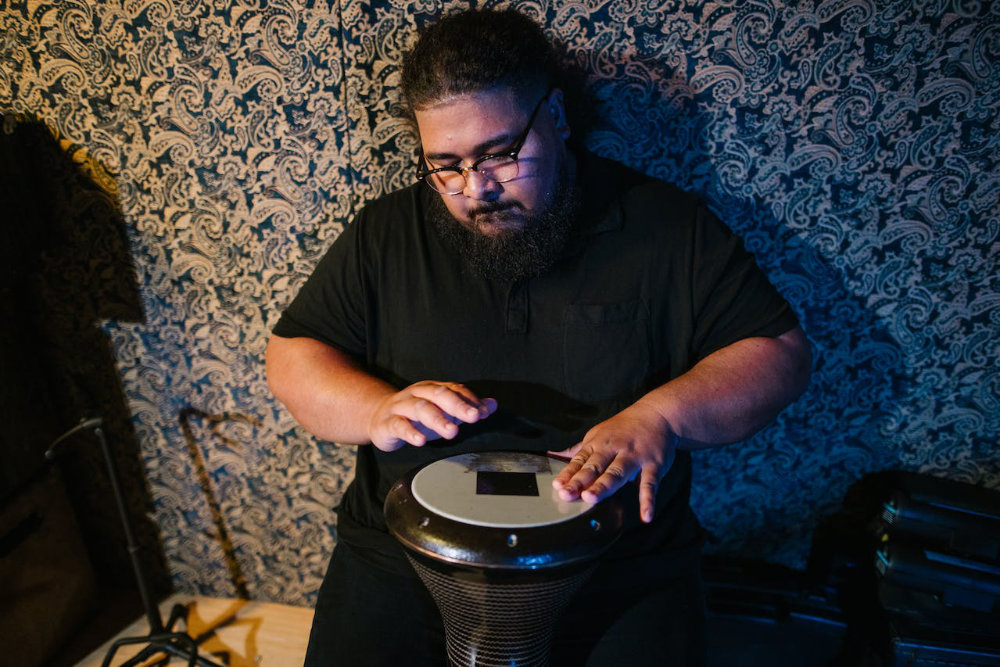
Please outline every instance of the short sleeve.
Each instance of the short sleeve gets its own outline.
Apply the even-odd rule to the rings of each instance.
[[[366,352],[368,314],[366,310],[367,282],[364,269],[363,236],[365,214],[363,210],[352,223],[339,235],[273,329],[273,333],[282,337],[310,337],[351,354],[364,357]]]
[[[692,264],[692,296],[694,323],[692,353],[695,360],[699,360],[717,350],[744,338],[759,336],[776,337],[798,326],[797,319],[790,307],[768,280],[742,242],[713,214],[702,203],[696,207],[696,221],[694,233],[694,260]]]

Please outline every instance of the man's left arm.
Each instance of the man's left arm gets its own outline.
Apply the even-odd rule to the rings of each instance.
[[[610,495],[638,474],[641,520],[652,521],[657,487],[672,465],[676,449],[699,449],[743,440],[761,429],[806,389],[811,369],[811,354],[807,340],[799,327],[776,337],[753,337],[740,340],[711,353],[682,375],[652,390],[626,409],[590,429],[581,442],[560,454],[572,458],[553,483],[565,500],[580,498],[587,502],[596,502]]]

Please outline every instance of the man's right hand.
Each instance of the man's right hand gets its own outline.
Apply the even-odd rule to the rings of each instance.
[[[383,451],[393,451],[407,444],[421,446],[432,440],[443,438],[449,440],[457,436],[460,423],[474,423],[493,414],[497,408],[497,401],[491,398],[480,399],[462,384],[432,381],[422,381],[409,386],[398,392],[388,395],[376,406],[368,425],[368,432],[371,443]]]
[[[329,345],[308,337],[285,338],[273,335],[267,347],[267,366],[268,382],[274,394],[289,410],[299,423],[317,437],[342,444],[362,445],[370,442],[384,451],[393,451],[407,444],[421,446],[430,440],[455,437],[461,423],[474,423],[496,412],[497,402],[493,399],[480,399],[462,384],[436,381],[421,381],[400,390],[366,371],[355,358]]]

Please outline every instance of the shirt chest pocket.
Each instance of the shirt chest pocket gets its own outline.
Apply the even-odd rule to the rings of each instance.
[[[650,352],[648,308],[643,301],[635,300],[620,303],[602,304],[571,304],[566,307],[563,320],[563,360],[566,391],[578,400],[595,401],[611,398],[627,392],[633,392],[642,386],[649,374]]]

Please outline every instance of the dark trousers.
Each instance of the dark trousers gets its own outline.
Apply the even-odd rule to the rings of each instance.
[[[304,667],[376,667],[380,666],[441,667],[447,665],[443,627],[438,610],[419,578],[395,574],[369,564],[343,543],[336,548],[318,598]],[[551,661],[552,667],[645,667],[702,667],[706,662],[705,610],[699,574],[666,580],[652,586],[648,582],[628,587],[617,587],[607,580],[600,581],[600,568],[573,599],[556,629]]]

